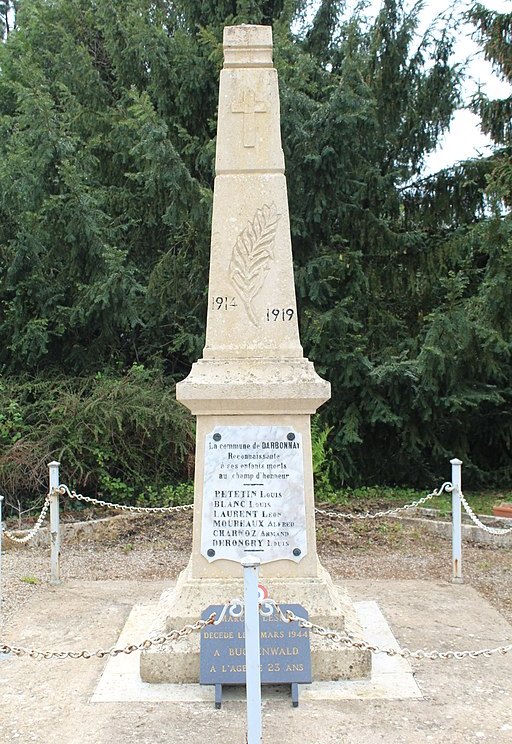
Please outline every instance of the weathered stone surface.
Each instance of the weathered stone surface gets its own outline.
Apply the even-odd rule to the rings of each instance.
[[[229,359],[209,360],[201,359],[194,365],[188,378],[177,385],[177,396],[194,414],[241,415],[252,413],[273,415],[282,414],[311,414],[330,397],[330,385],[316,374],[313,365],[309,360],[292,358],[284,360],[240,359],[235,365]]]
[[[306,596],[310,612],[310,621],[324,626],[329,623],[331,628],[340,631],[344,630],[362,640],[363,635],[352,604],[345,592],[332,583],[325,571],[325,582],[298,580],[269,580],[266,584],[273,598],[282,603],[298,603],[298,598]],[[140,669],[141,677],[145,682],[162,683],[193,683],[199,681],[199,635],[192,635],[181,640],[146,652],[142,655]],[[367,678],[371,672],[371,655],[354,648],[333,649],[332,643],[316,635],[310,635],[313,678],[316,681],[357,679]],[[208,606],[208,600],[218,589],[218,582],[211,580],[185,580],[182,573],[175,588],[162,594],[161,607],[174,607],[177,600],[184,613],[183,617],[160,614],[160,627],[154,628],[158,634],[168,632],[173,627],[181,627],[196,609],[199,601],[203,609]],[[244,594],[241,581],[225,581],[226,596],[236,597]],[[330,608],[326,616],[326,607]]]

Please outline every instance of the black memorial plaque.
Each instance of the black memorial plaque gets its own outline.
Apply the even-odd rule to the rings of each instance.
[[[308,683],[312,682],[309,630],[300,627],[298,621],[286,623],[273,614],[269,616],[260,616],[260,642],[261,680],[262,684],[283,684]],[[220,625],[208,625],[201,630],[200,661],[200,683],[213,685],[238,684],[245,684],[246,679],[245,656],[245,626],[243,616],[233,618],[227,613]],[[284,613],[289,610],[302,617],[308,618],[307,612],[302,606],[295,604],[280,605]],[[205,620],[214,611],[219,617],[223,605],[214,605],[207,608],[200,616]]]

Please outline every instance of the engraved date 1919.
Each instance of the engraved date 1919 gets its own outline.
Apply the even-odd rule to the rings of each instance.
[[[291,321],[294,315],[294,308],[267,308],[266,313],[266,320],[270,322],[271,321]]]

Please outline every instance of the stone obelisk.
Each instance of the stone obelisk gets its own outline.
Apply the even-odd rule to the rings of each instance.
[[[272,64],[272,28],[248,25],[224,29],[224,63],[220,83],[206,342],[202,358],[194,364],[189,376],[177,386],[177,398],[197,416],[193,545],[191,559],[173,589],[163,595],[160,604],[161,627],[154,630],[177,628],[198,619],[202,611],[211,604],[222,604],[241,594],[242,578],[241,558],[252,553],[261,559],[260,579],[277,602],[303,604],[314,622],[359,633],[350,601],[319,563],[316,547],[310,428],[310,417],[330,396],[330,384],[319,377],[300,346],[294,284],[287,194],[281,138],[277,73]],[[140,674],[146,681],[197,682],[199,677],[199,644],[196,635],[167,649],[143,653]],[[367,676],[370,654],[353,649],[333,652],[326,643],[312,637],[313,679],[335,679]]]

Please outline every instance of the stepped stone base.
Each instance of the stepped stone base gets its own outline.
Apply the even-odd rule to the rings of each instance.
[[[308,611],[311,622],[339,631],[344,630],[362,639],[362,632],[352,603],[345,591],[333,583],[328,573],[319,564],[319,576],[312,578],[293,578],[264,580],[271,598],[279,603],[300,604]],[[192,579],[189,566],[180,575],[175,587],[163,593],[159,606],[157,626],[151,630],[159,635],[198,620],[203,610],[213,604],[224,604],[237,597],[243,597],[243,580],[225,578],[219,579]],[[140,672],[143,681],[153,683],[199,683],[200,633],[193,633],[185,638],[158,648],[141,653]],[[324,638],[311,634],[311,645],[313,681],[360,679],[368,678],[371,673],[371,653],[353,648],[338,648]]]

